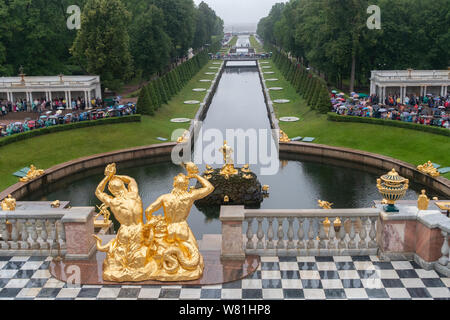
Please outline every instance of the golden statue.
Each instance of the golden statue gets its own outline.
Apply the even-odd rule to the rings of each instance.
[[[8,197],[4,199],[1,203],[1,209],[4,211],[14,211],[16,207],[16,199],[12,198],[12,195],[8,195]]]
[[[151,259],[144,237],[143,208],[142,201],[138,193],[138,186],[135,180],[130,177],[116,175],[116,167],[114,163],[107,166],[105,170],[105,177],[98,186],[95,193],[98,199],[111,209],[112,212],[121,225],[115,238],[105,245],[101,245],[101,239],[95,235],[93,235],[97,240],[97,250],[108,253],[103,264],[103,279],[109,281],[139,281],[148,280],[157,268],[155,261]],[[109,190],[113,196],[108,195],[104,191],[107,185]]]
[[[94,221],[94,226],[98,228],[108,227],[111,225],[112,221],[110,220],[110,216],[111,214],[109,210],[107,205],[105,203],[101,203],[103,204],[99,206],[95,206],[99,209],[99,213],[95,216]],[[103,216],[103,221],[96,220],[101,216]]]
[[[421,190],[421,194],[418,199],[418,209],[421,210],[426,210],[428,209],[429,201],[430,201],[426,194],[426,190]]]
[[[61,201],[57,200],[53,202],[52,201],[51,206],[53,208],[59,208],[60,206],[60,202]]]
[[[224,197],[224,202],[227,203],[230,201],[229,197],[230,196],[226,195]]]
[[[187,222],[191,208],[195,201],[203,198],[214,192],[214,187],[209,181],[198,175],[198,168],[192,163],[187,163],[186,168],[188,175],[180,174],[174,178],[173,189],[171,193],[160,196],[156,201],[147,208],[145,212],[148,223],[150,227],[148,240],[150,251],[153,255],[157,265],[157,269],[153,274],[154,279],[162,281],[178,281],[199,279],[203,275],[204,264],[202,255],[200,254],[197,242]],[[203,188],[189,190],[189,183],[190,179],[197,179],[201,184]],[[164,218],[156,217],[152,214],[159,210],[161,207],[164,211]]]
[[[225,163],[220,172],[221,175],[228,179],[229,177],[230,176],[238,174],[238,170],[234,168],[234,164],[233,162],[232,155],[231,157],[233,151],[232,148],[227,145],[227,141],[224,141],[224,145],[218,151],[222,152],[224,160]]]
[[[249,174],[244,174],[241,176],[245,179],[249,180],[253,178],[253,176]]]
[[[280,135],[279,142],[290,142],[291,140],[285,132],[280,129]]]
[[[270,187],[269,185],[263,185],[262,187],[262,191],[267,192],[269,191]]]
[[[433,165],[431,161],[428,161],[428,162],[422,165],[417,166],[417,169],[421,172],[429,175],[433,177],[437,177],[441,175]]]
[[[44,174],[44,170],[40,169],[35,169],[37,168],[33,165],[31,165],[30,168],[30,170],[28,171],[26,176],[22,178],[20,178],[20,182],[27,182],[32,180]]]
[[[206,165],[206,170],[204,172],[205,175],[208,175],[213,173],[214,171],[214,170],[210,165]]]
[[[189,136],[190,134],[188,130],[185,130],[183,134],[177,139],[177,143],[184,143],[188,141],[189,140]]]
[[[332,209],[332,205],[334,204],[326,201],[318,200],[318,204],[322,209],[326,209],[328,210]]]
[[[242,167],[244,168],[241,168],[241,172],[245,173],[249,174],[247,173],[251,173],[251,171],[249,167],[249,164],[247,164]]]

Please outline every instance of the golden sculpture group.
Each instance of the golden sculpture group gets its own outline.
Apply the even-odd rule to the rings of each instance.
[[[440,174],[438,171],[433,165],[431,161],[428,161],[428,162],[422,165],[417,166],[417,169],[421,172],[429,175],[433,177],[437,177],[441,175]]]
[[[7,198],[6,198],[0,203],[2,211],[14,211],[16,207],[16,199],[15,199],[10,195],[9,194]]]
[[[145,210],[146,224],[143,218],[143,205],[136,182],[132,177],[116,175],[116,168],[115,164],[108,165],[105,170],[105,177],[98,186],[95,194],[112,212],[121,225],[114,240],[103,246],[100,237],[93,235],[97,240],[97,250],[108,253],[103,264],[103,280],[119,282],[153,280],[166,281],[179,281],[200,279],[203,273],[204,263],[195,238],[187,223],[187,219],[194,201],[205,197],[215,190],[209,181],[198,175],[198,169],[192,162],[185,165],[188,175],[180,174],[175,177],[172,192],[161,196]],[[189,179],[197,179],[204,187],[196,189],[189,188]],[[156,216],[152,215],[162,207],[164,211],[164,216]],[[107,186],[112,195],[108,195],[104,191]]]
[[[290,142],[291,140],[285,132],[280,129],[280,133],[279,142]]]
[[[31,165],[30,168],[30,170],[28,171],[26,176],[22,178],[20,178],[20,182],[27,182],[32,180],[44,174],[44,170],[40,169],[35,169],[37,168],[33,165]]]

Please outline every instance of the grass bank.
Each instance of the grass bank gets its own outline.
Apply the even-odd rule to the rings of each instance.
[[[11,174],[32,164],[41,169],[46,169],[60,163],[85,156],[139,146],[161,143],[157,138],[162,137],[170,140],[173,131],[180,128],[188,129],[190,123],[171,123],[170,118],[194,118],[199,106],[184,104],[185,100],[195,100],[202,101],[207,92],[193,92],[193,88],[203,88],[208,89],[211,84],[210,82],[200,82],[201,79],[213,79],[215,75],[205,75],[206,72],[215,72],[211,68],[216,61],[209,61],[207,65],[198,73],[188,83],[168,104],[164,105],[156,112],[155,116],[142,116],[141,122],[99,126],[49,134],[14,143],[0,148],[0,191],[18,182],[18,178]]]
[[[301,119],[297,122],[280,122],[280,127],[291,138],[298,136],[305,137],[316,137],[315,143],[357,149],[384,155],[405,161],[416,166],[430,160],[443,166],[450,166],[450,137],[401,128],[390,127],[361,123],[350,123],[327,121],[327,115],[318,114],[310,109],[288,81],[283,76],[270,59],[268,64],[263,65],[272,67],[268,69],[262,69],[266,72],[271,71],[275,74],[264,74],[264,79],[276,78],[280,80],[267,82],[267,87],[283,87],[281,91],[270,90],[271,99],[289,99],[290,103],[284,104],[274,103],[274,109],[278,118],[286,116],[295,116]],[[450,179],[450,172],[442,176]]]

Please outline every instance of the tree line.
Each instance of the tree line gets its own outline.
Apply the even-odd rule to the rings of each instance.
[[[367,86],[371,70],[424,69],[447,69],[449,64],[450,44],[450,0],[438,0],[432,1],[416,0],[291,0],[287,3],[279,3],[273,6],[269,15],[259,21],[257,33],[267,42],[283,49],[323,73],[326,80],[340,88],[348,83],[349,90],[354,92],[354,86]],[[369,29],[366,22],[370,16],[367,12],[368,5],[376,5],[380,8],[381,18],[381,29]]]
[[[295,89],[305,100],[312,110],[315,110],[321,113],[326,113],[330,111],[331,105],[329,94],[326,82],[320,77],[316,75],[303,65],[294,59],[289,58],[286,53],[273,49],[274,52],[272,57],[273,61],[283,75],[292,85]]]
[[[137,112],[146,115],[154,115],[156,110],[157,110],[164,104],[168,103],[169,100],[181,90],[184,86],[202,67],[208,63],[209,57],[207,52],[203,50],[192,58],[173,69],[164,75],[152,81],[147,85],[143,86],[140,91],[137,106]]]
[[[145,79],[166,72],[187,54],[188,49],[192,48],[196,51],[220,41],[223,36],[223,20],[204,2],[196,6],[192,0],[0,0],[0,67],[0,76],[12,76],[17,75],[21,65],[27,75],[69,74],[100,74],[104,86],[116,90],[125,82],[134,77]],[[71,4],[81,7],[81,30],[69,30],[66,23],[71,14],[66,11]]]

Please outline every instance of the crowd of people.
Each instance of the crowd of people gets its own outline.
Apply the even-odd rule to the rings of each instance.
[[[450,129],[450,94],[443,96],[428,94],[424,96],[407,95],[402,103],[401,98],[396,95],[386,97],[383,102],[377,95],[367,96],[363,94],[359,95],[353,92],[351,93],[350,98],[345,98],[344,93],[339,93],[333,90],[331,100],[333,107],[333,112],[342,115],[379,118],[382,119],[395,120],[436,126]]]
[[[35,99],[32,101],[28,101],[25,99],[18,99],[14,102],[5,100],[0,100],[0,115],[4,116],[5,115],[12,112],[32,112],[41,113],[45,111],[54,110],[52,111],[68,109],[77,110],[84,110],[88,108],[87,104],[84,98],[79,97],[77,98],[72,98],[68,106],[68,104],[65,98],[56,98],[52,100],[46,100],[45,98]],[[89,105],[94,108],[98,108],[103,106],[103,101],[99,98],[90,100],[91,104]]]

